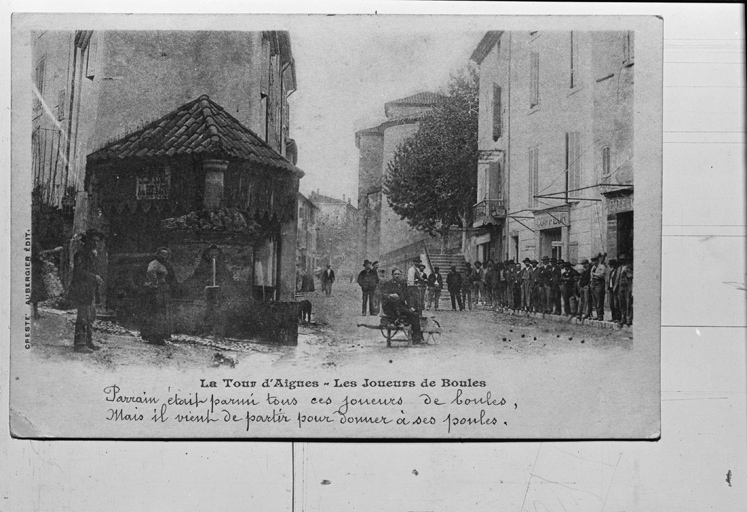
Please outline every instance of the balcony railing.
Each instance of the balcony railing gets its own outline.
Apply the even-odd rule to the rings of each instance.
[[[481,201],[473,206],[473,211],[474,225],[478,226],[494,222],[498,219],[502,219],[506,217],[506,211],[504,199],[490,199]]]

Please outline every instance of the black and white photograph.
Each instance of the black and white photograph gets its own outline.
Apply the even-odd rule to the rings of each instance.
[[[28,15],[13,17],[13,250],[12,329],[25,340],[11,346],[11,431],[16,437],[105,438],[206,438],[655,439],[660,435],[660,329],[662,133],[662,23],[655,16],[214,16]]]

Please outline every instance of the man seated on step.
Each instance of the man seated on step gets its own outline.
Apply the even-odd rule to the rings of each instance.
[[[410,325],[412,330],[412,339],[413,343],[423,343],[423,336],[420,321],[420,315],[418,311],[407,302],[408,292],[407,287],[407,283],[403,278],[402,270],[396,267],[392,271],[392,279],[381,284],[380,286],[381,306],[383,314],[390,318],[395,322],[399,321],[406,325]]]

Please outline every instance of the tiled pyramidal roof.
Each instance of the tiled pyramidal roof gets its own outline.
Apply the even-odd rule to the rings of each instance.
[[[88,155],[89,162],[97,162],[135,158],[154,158],[193,154],[199,154],[204,156],[232,160],[247,160],[278,169],[301,173],[302,172],[274,150],[258,136],[230,115],[225,110],[205,94],[138,130]]]

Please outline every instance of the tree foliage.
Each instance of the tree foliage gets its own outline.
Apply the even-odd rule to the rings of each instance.
[[[467,227],[471,221],[472,209],[476,197],[477,177],[478,97],[479,83],[475,68],[468,68],[450,78],[445,101],[439,104],[421,121],[418,132],[399,146],[388,166],[384,179],[383,189],[391,209],[415,229],[434,235],[447,235],[451,227]]]

